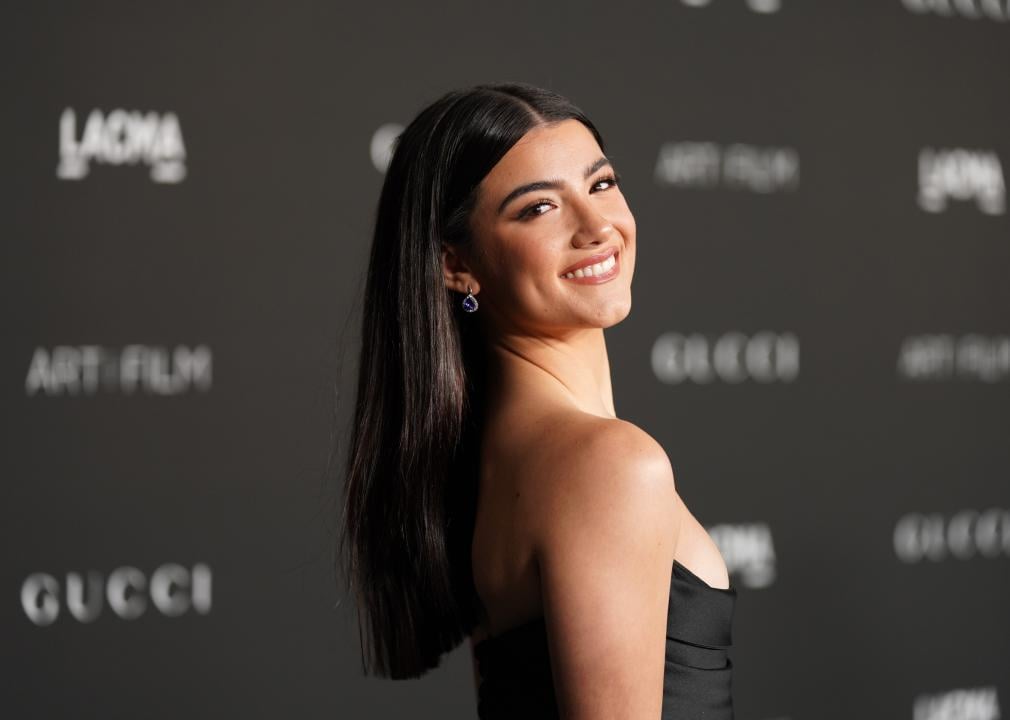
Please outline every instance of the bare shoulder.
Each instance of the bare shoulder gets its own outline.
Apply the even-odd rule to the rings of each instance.
[[[667,613],[672,566],[680,531],[680,507],[671,464],[663,448],[645,432],[627,421],[596,418],[577,418],[562,436],[544,444],[543,456],[553,470],[549,475],[539,473],[534,546],[558,700],[566,718],[658,717],[661,711]]]
[[[563,430],[545,435],[534,460],[530,462],[532,494],[529,510],[540,521],[533,523],[535,546],[551,543],[553,535],[571,530],[563,524],[567,519],[582,526],[593,518],[607,525],[638,522],[636,507],[651,510],[664,508],[671,513],[676,513],[678,499],[672,465],[663,447],[641,428],[625,420],[572,415],[564,423]],[[666,517],[668,523],[675,521],[677,517]],[[678,529],[669,524],[670,531]]]

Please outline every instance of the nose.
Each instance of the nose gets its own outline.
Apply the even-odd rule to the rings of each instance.
[[[603,244],[609,241],[616,233],[616,229],[612,223],[588,204],[581,204],[577,213],[577,226],[572,238],[572,246],[579,247],[595,244]]]

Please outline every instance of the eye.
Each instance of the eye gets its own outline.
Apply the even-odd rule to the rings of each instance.
[[[596,188],[602,184],[606,185],[603,189],[604,190],[610,189],[616,187],[620,184],[620,176],[615,172],[611,175],[605,176],[600,178],[593,184],[593,188]]]
[[[549,200],[545,199],[541,199],[523,209],[518,216],[519,219],[525,219],[530,217],[534,217],[545,214],[546,210],[542,211],[538,211],[536,210],[542,206],[551,206],[554,204]]]
[[[530,219],[544,214],[554,205],[553,201],[545,198],[537,201],[527,206],[517,215],[517,219],[522,220]],[[615,170],[612,174],[604,176],[596,180],[593,184],[593,191],[600,191],[612,189],[620,184],[620,176]],[[542,209],[545,205],[547,209]]]

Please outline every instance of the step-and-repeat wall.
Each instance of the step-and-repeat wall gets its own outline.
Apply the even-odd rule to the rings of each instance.
[[[1010,714],[1010,235],[1006,193],[1010,146],[1010,4],[1005,0],[884,0],[858,3],[785,0],[654,0],[630,3],[551,4],[517,1],[493,3],[24,3],[3,8],[2,332],[0,386],[3,422],[0,716],[12,718],[274,718],[475,717],[469,648],[461,646],[424,679],[398,682],[362,676],[353,608],[339,593],[331,571],[340,478],[326,469],[332,433],[345,432],[352,401],[362,286],[373,216],[391,140],[421,107],[454,86],[519,79],[557,89],[581,105],[602,131],[639,226],[632,315],[607,331],[618,414],[656,436],[671,457],[682,497],[719,545],[739,591],[733,651],[736,716],[747,720],[874,718],[992,720]]]

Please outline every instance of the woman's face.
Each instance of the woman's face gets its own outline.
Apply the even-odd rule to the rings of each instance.
[[[469,272],[446,274],[450,286],[465,293],[468,281],[480,303],[479,311],[501,331],[551,335],[566,329],[612,326],[627,316],[631,306],[631,283],[634,269],[636,227],[634,218],[616,181],[614,171],[590,131],[580,122],[573,119],[532,129],[512,147],[481,182],[470,225],[474,237],[466,261]],[[596,267],[584,267],[590,260]]]

